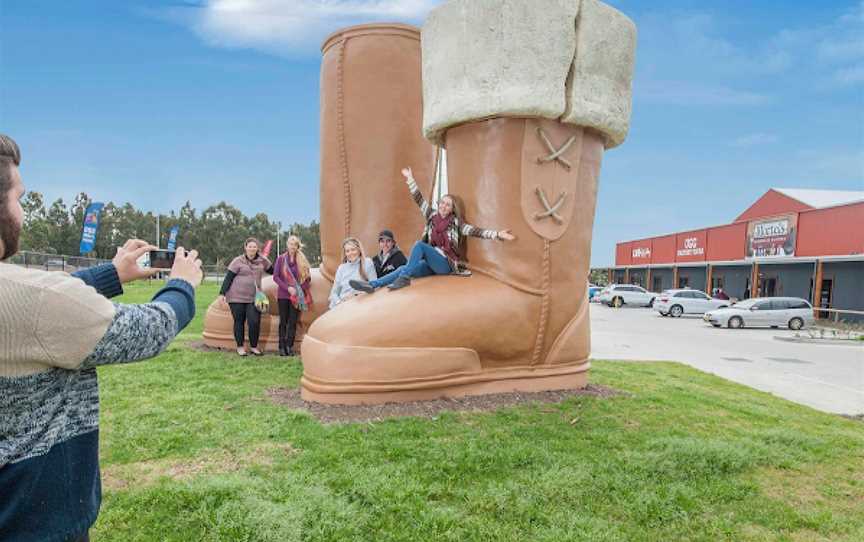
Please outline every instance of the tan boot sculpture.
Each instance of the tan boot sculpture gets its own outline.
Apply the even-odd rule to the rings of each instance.
[[[298,346],[308,326],[327,309],[327,300],[335,273],[342,259],[342,241],[349,236],[359,237],[370,257],[378,250],[377,235],[383,229],[392,229],[399,243],[411,243],[425,223],[418,212],[405,204],[404,186],[392,182],[406,162],[414,164],[422,190],[427,195],[431,192],[437,148],[424,139],[421,126],[422,109],[420,31],[416,27],[400,24],[368,24],[343,29],[329,36],[322,46],[321,93],[321,136],[320,221],[322,260],[321,268],[312,270],[313,310],[303,313],[294,343]],[[210,346],[234,349],[233,322],[228,306],[216,300],[209,308],[205,318],[204,343]],[[262,316],[260,346],[270,351],[278,348],[278,307],[275,282],[269,277],[264,280],[263,289],[271,299],[270,314]]]
[[[447,144],[449,191],[463,199],[465,221],[482,228],[512,230],[516,241],[467,240],[467,258],[473,276],[431,276],[396,291],[380,290],[332,311],[313,323],[302,345],[305,372],[301,381],[303,398],[328,403],[358,404],[501,392],[577,388],[586,385],[590,340],[586,286],[599,168],[604,150],[622,143],[628,131],[636,28],[623,14],[595,0],[451,0],[432,11],[423,29],[424,132],[433,143]],[[404,205],[414,206],[405,188]],[[403,185],[397,174],[391,182]]]

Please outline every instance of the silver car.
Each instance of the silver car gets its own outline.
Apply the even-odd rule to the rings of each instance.
[[[714,299],[699,290],[691,289],[671,289],[661,293],[654,302],[653,307],[660,315],[665,316],[680,317],[684,314],[703,314],[712,310],[728,307],[732,302],[726,300]]]
[[[787,327],[793,331],[814,324],[813,307],[805,299],[786,297],[772,297],[770,298],[752,298],[736,303],[729,307],[708,312],[703,317],[704,321],[708,322],[717,327],[741,328],[746,327]]]
[[[619,308],[624,305],[651,307],[657,294],[646,290],[638,285],[616,284],[612,284],[603,289],[598,295],[598,299],[600,303],[604,303],[611,307]]]

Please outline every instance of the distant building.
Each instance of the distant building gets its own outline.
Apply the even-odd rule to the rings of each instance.
[[[620,283],[634,283],[656,292],[675,287],[690,287],[710,293],[716,288],[722,288],[733,298],[768,296],[793,296],[810,300],[815,307],[864,311],[864,191],[842,191],[771,188],[730,224],[618,243],[616,247],[615,267],[609,271],[611,280]]]

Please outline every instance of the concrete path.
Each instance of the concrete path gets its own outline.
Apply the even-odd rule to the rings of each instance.
[[[845,414],[864,414],[864,344],[848,345],[822,345],[802,344],[776,340],[774,336],[790,336],[792,332],[784,329],[717,329],[702,321],[701,317],[687,316],[677,319],[659,316],[657,312],[650,309],[634,308],[613,309],[603,305],[591,304],[592,358],[619,360],[676,361],[826,412]]]

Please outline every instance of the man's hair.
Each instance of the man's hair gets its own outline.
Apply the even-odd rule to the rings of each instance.
[[[8,212],[9,195],[12,189],[13,167],[19,166],[21,159],[19,146],[9,137],[0,133],[0,248],[0,260],[4,260],[17,253],[20,236],[20,225],[16,224]]]
[[[20,150],[15,141],[10,137],[4,134],[0,133],[0,205],[5,206],[7,196],[11,189],[12,179],[12,166],[20,166],[21,159]]]

